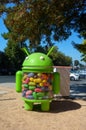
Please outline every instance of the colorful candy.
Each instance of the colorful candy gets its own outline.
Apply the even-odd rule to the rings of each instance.
[[[35,88],[35,92],[42,92],[42,89],[40,88]]]
[[[32,93],[31,89],[30,91],[29,89],[26,93],[26,95],[31,95]]]
[[[23,75],[22,84],[22,96],[28,99],[38,99],[36,100],[48,99],[52,98],[52,93],[51,95],[52,91],[52,83],[53,79],[52,74],[42,73],[32,73],[28,72],[30,73],[26,73]]]
[[[30,84],[29,89],[30,90],[34,90],[35,88],[35,86],[31,86]]]

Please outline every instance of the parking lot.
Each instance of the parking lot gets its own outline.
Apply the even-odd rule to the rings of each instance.
[[[70,81],[70,98],[79,98],[86,99],[86,79],[81,79],[78,81]],[[15,76],[0,76],[0,86],[3,87],[15,87]]]
[[[70,81],[70,97],[75,98],[86,99],[86,79],[81,79],[78,81]]]

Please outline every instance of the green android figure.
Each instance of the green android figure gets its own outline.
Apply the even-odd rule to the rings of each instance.
[[[53,72],[53,63],[51,59],[47,56],[50,54],[54,47],[52,47],[48,53],[47,55],[43,53],[38,52],[31,54],[30,55],[26,48],[24,48],[24,50],[27,54],[27,56],[24,61],[22,65],[22,70],[16,72],[16,92],[22,92],[22,98],[24,101],[24,106],[25,110],[33,110],[33,105],[36,103],[41,104],[41,110],[44,111],[49,111],[50,107],[50,104],[53,99],[53,95],[56,94],[58,94],[60,91],[60,76],[58,72]]]

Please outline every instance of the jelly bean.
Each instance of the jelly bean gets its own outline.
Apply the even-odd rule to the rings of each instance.
[[[35,100],[36,98],[37,100],[37,93],[36,92],[32,92],[34,93],[32,94]]]
[[[26,98],[30,99],[34,99],[33,95],[30,95],[26,96]]]
[[[27,78],[25,79],[27,80],[24,81],[27,85],[30,80],[31,79]]]
[[[43,85],[43,83],[39,83],[39,86],[42,87]]]
[[[26,90],[26,95],[31,95],[32,93],[31,89],[30,91],[29,89],[27,92]]]
[[[28,77],[33,77],[34,75],[34,73],[30,73],[29,72]]]
[[[23,79],[24,80],[29,76],[26,74],[24,74]]]
[[[43,87],[40,89],[44,92],[48,92],[49,90],[49,88],[47,87]]]
[[[34,81],[34,78],[32,77],[30,77],[30,81]]]
[[[29,88],[22,87],[22,91],[27,91],[28,89]]]
[[[42,79],[46,79],[47,81],[48,77],[47,74],[42,74]]]
[[[47,86],[51,85],[47,82],[42,84],[44,85],[42,86]]]
[[[29,85],[31,85],[35,86],[37,84],[34,82],[29,82]]]
[[[39,77],[35,74],[34,77],[35,78]]]
[[[42,92],[38,92],[37,95],[37,97],[43,97],[44,95],[44,93]]]
[[[28,88],[28,84],[23,84],[24,88]]]
[[[46,83],[48,81],[44,79],[44,80],[41,81],[44,83]]]
[[[35,88],[35,86],[31,86],[30,84],[29,89],[30,90],[34,90]]]
[[[40,88],[40,85],[38,84],[35,85],[37,86],[35,87]]]
[[[27,96],[26,95],[26,91],[23,91],[22,94],[23,97]]]
[[[35,92],[42,92],[42,89],[40,88],[35,88]]]
[[[40,83],[42,81],[41,78],[37,78],[35,79],[34,80],[35,83]]]
[[[38,77],[42,77],[40,76],[43,74],[39,73],[37,75]]]
[[[41,87],[41,89],[44,93],[45,91],[45,87]]]
[[[27,84],[28,83],[30,79],[28,77],[24,80],[22,80],[23,85],[24,84]]]

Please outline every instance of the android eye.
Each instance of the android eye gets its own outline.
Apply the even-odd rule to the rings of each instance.
[[[25,59],[27,59],[25,60],[29,59],[28,55]]]
[[[41,60],[45,60],[45,59],[42,55],[40,58]]]

